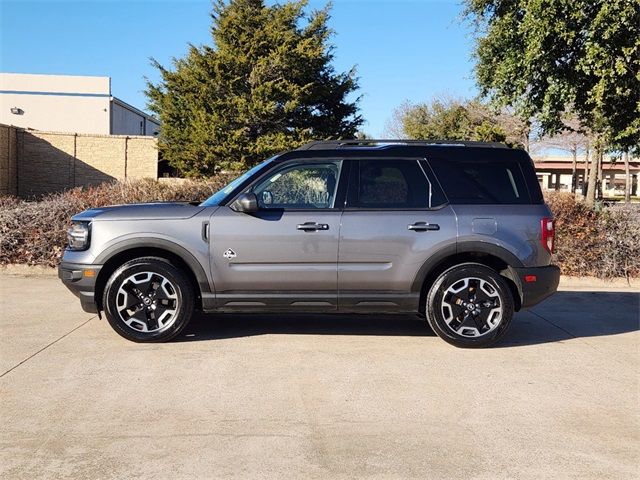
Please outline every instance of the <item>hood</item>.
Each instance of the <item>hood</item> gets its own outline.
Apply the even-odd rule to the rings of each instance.
[[[187,202],[159,202],[155,203],[143,203],[111,206],[89,209],[72,217],[72,221],[88,221],[95,220],[106,221],[129,220],[148,220],[183,219],[192,217],[204,209],[205,207],[198,205],[194,205]]]

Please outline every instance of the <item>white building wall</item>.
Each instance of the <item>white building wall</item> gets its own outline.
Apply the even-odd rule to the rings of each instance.
[[[48,131],[106,134],[110,134],[110,77],[97,77],[0,73],[0,123],[26,128]],[[12,109],[17,109],[17,113],[13,113]]]
[[[110,95],[110,77],[102,77],[0,73],[0,123],[35,130],[74,133],[137,135],[153,136],[159,129],[158,123],[142,111]]]

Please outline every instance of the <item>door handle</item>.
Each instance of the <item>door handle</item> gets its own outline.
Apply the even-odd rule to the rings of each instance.
[[[209,242],[209,231],[210,225],[209,221],[204,221],[202,224],[202,228],[201,232],[202,240],[207,243]]]
[[[329,225],[327,224],[320,224],[313,222],[305,222],[305,223],[297,225],[297,230],[306,231],[308,231],[329,230]]]
[[[436,231],[440,229],[439,225],[437,224],[430,224],[426,222],[416,222],[416,223],[408,225],[408,230],[417,231],[415,232],[432,231]]]

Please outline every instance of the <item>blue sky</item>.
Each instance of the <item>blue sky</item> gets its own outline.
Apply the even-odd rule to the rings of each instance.
[[[112,76],[112,94],[138,107],[145,108],[144,77],[158,79],[149,62],[151,56],[168,66],[172,57],[180,57],[186,52],[187,43],[200,44],[209,43],[210,4],[209,0],[69,1],[0,0],[0,71],[9,72]],[[333,42],[336,47],[335,68],[344,71],[356,64],[361,87],[361,110],[366,121],[363,130],[371,135],[381,136],[393,110],[405,100],[424,101],[441,94],[469,97],[476,93],[472,74],[471,41],[469,27],[459,21],[462,8],[459,1],[334,0],[330,25],[336,32]],[[321,7],[327,2],[312,0],[309,7]]]

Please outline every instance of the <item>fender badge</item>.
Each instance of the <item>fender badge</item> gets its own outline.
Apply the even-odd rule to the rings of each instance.
[[[223,253],[223,257],[227,259],[231,259],[236,257],[236,253],[231,249],[228,249]]]

